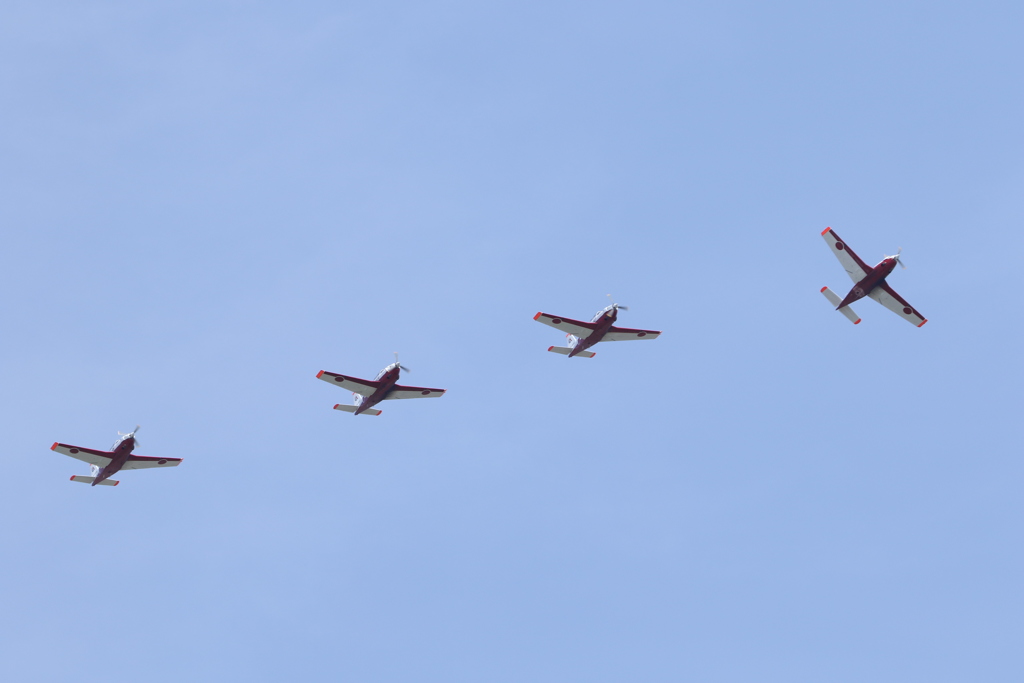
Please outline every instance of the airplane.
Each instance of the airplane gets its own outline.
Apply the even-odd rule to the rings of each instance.
[[[333,409],[358,415],[364,413],[371,415],[380,415],[382,411],[372,407],[383,400],[439,397],[446,393],[444,389],[407,386],[397,384],[401,371],[411,372],[408,368],[400,364],[396,351],[395,362],[382,369],[372,381],[320,370],[317,378],[353,392],[353,406],[336,404]]]
[[[862,320],[848,305],[866,296],[871,298],[919,328],[928,321],[923,316],[889,286],[886,279],[898,263],[904,269],[906,268],[901,259],[902,248],[893,256],[887,256],[873,267],[869,266],[856,255],[840,238],[829,226],[821,234],[848,274],[855,284],[848,294],[842,300],[826,286],[819,291],[845,316],[855,324],[859,324]]]
[[[140,427],[136,426],[135,430],[126,434],[118,433],[119,437],[109,451],[96,450],[54,442],[51,450],[89,463],[91,468],[91,476],[74,475],[69,480],[92,485],[116,486],[121,482],[108,478],[120,470],[129,470],[177,466],[182,462],[182,458],[161,458],[133,455],[132,452],[138,444],[135,435]]]
[[[533,319],[566,333],[568,347],[550,346],[547,351],[571,357],[578,356],[592,359],[597,353],[586,350],[601,341],[619,341],[656,338],[662,333],[658,331],[613,327],[619,310],[628,310],[628,307],[614,303],[599,311],[589,323],[538,312]]]

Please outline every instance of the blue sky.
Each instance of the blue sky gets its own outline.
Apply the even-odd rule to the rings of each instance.
[[[446,3],[8,3],[0,12],[0,280],[6,324],[0,343],[7,492],[0,500],[0,676],[33,681],[329,680],[376,681],[1020,681],[1022,609],[1019,263],[1024,193],[1021,7],[1013,3]],[[889,282],[931,321],[919,330],[868,300],[856,328],[832,310],[817,290],[850,286],[818,233],[829,225],[871,264],[903,246],[906,265]],[[592,361],[544,353],[561,335],[530,320],[538,310],[587,320],[611,294],[628,306],[622,325],[665,330],[654,343],[601,345]],[[331,411],[349,395],[314,379],[320,369],[371,378],[399,350],[412,383],[449,389],[441,400],[387,403],[379,419]],[[177,470],[126,473],[115,490],[68,483],[87,467],[47,450],[53,440],[101,448],[138,423],[141,454],[185,458]]]

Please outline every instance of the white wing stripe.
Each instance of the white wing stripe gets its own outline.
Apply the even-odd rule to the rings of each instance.
[[[927,320],[918,314],[916,310],[909,306],[906,306],[892,296],[880,285],[871,291],[868,296],[906,320],[920,328]]]
[[[366,384],[356,378],[341,375],[325,371],[321,371],[317,376],[321,380],[355,393],[365,396],[371,396],[376,391],[376,387],[371,385]]]
[[[103,467],[110,463],[113,458],[103,456],[78,447],[65,445],[66,444],[55,443],[51,448],[51,450],[87,463],[96,465]]]
[[[854,283],[860,282],[867,274],[857,261],[850,253],[844,242],[841,241],[835,232],[828,228],[821,234],[832,252],[837,258],[848,275]]]
[[[564,332],[583,338],[587,337],[593,333],[594,329],[583,325],[580,321],[575,321],[543,313],[539,313],[533,318],[537,321]]]
[[[609,341],[646,340],[655,339],[659,337],[661,333],[660,331],[635,330],[615,330],[614,328],[605,334],[601,340],[602,342]]]
[[[156,458],[144,460],[128,460],[121,469],[124,470],[133,470],[154,468],[171,467],[177,466],[183,461],[178,458]]]

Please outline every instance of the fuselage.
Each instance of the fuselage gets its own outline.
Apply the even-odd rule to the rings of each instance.
[[[891,274],[897,263],[896,258],[888,257],[869,270],[866,276],[856,283],[837,308],[842,308],[866,296],[876,287],[882,283],[889,274]]]
[[[135,446],[135,440],[133,436],[128,436],[115,443],[111,450],[113,456],[110,462],[99,471],[91,485],[95,486],[120,470],[127,461]]]
[[[617,307],[613,305],[598,312],[591,322],[597,324],[597,328],[591,334],[584,338],[577,338],[576,344],[571,350],[568,355],[570,358],[585,350],[601,341],[604,336],[617,320]]]
[[[385,399],[386,395],[390,392],[398,381],[400,374],[400,366],[396,363],[384,368],[377,376],[374,380],[381,383],[381,384],[372,395],[362,397],[354,414],[358,415]]]

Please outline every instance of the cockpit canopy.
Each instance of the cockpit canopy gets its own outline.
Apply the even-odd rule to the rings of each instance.
[[[604,316],[615,308],[615,304],[606,307],[597,312],[591,322],[597,322],[601,320],[603,316]]]
[[[399,367],[399,363],[394,363],[389,365],[382,369],[374,379],[379,380],[392,370]]]

